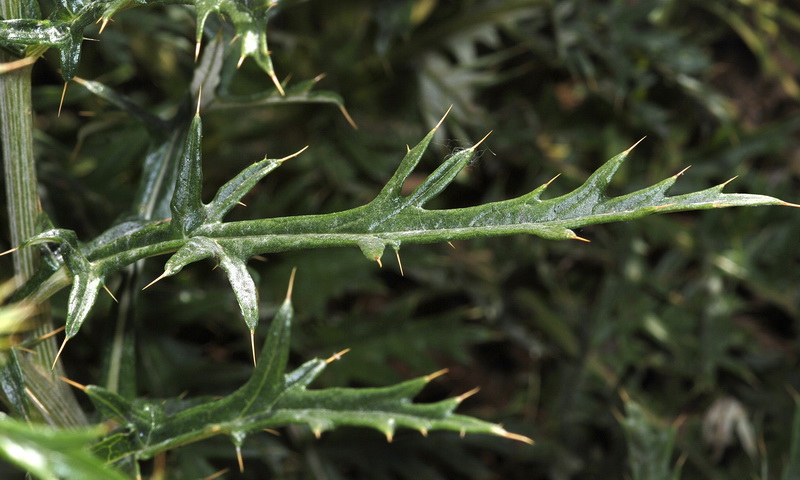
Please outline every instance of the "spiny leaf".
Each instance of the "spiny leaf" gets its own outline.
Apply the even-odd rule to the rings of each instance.
[[[183,154],[178,165],[178,172],[173,197],[170,205],[172,213],[172,225],[183,235],[189,234],[205,221],[205,208],[201,201],[202,175],[201,145],[202,135],[202,123],[199,115],[195,115],[190,126]]]
[[[338,354],[328,360],[315,359],[307,362],[288,374],[284,373],[288,360],[293,312],[290,283],[286,298],[272,322],[258,364],[249,381],[236,391],[224,398],[183,407],[172,404],[169,415],[164,404],[157,401],[131,401],[100,387],[88,385],[84,390],[99,410],[122,425],[121,429],[96,444],[93,450],[111,462],[132,456],[136,459],[146,459],[162,451],[219,434],[229,435],[239,448],[250,433],[291,424],[306,424],[317,434],[341,426],[361,426],[380,430],[390,441],[398,427],[412,428],[424,433],[436,429],[450,430],[462,433],[486,433],[525,441],[529,440],[506,431],[497,425],[452,413],[465,396],[428,404],[415,404],[412,399],[439,373],[413,379],[390,387],[361,389],[343,388],[307,390],[308,386]]]
[[[369,260],[379,262],[387,245],[396,251],[405,243],[426,243],[523,233],[554,239],[581,239],[571,229],[593,224],[634,219],[657,213],[718,208],[730,206],[792,205],[769,196],[722,193],[725,183],[702,191],[671,197],[666,194],[683,171],[652,186],[615,198],[608,197],[605,189],[629,153],[629,149],[610,159],[574,191],[556,198],[542,199],[549,182],[518,198],[458,209],[428,210],[423,206],[441,192],[474,155],[475,147],[461,151],[446,160],[409,195],[402,195],[402,185],[418,164],[439,124],[419,144],[408,150],[394,175],[373,201],[363,206],[337,213],[231,222],[222,222],[223,217],[245,192],[284,160],[264,160],[249,167],[219,190],[214,200],[207,206],[201,203],[201,123],[197,116],[190,127],[171,204],[173,216],[172,223],[151,223],[119,235],[113,235],[104,243],[91,243],[79,249],[71,232],[70,248],[63,249],[63,257],[78,280],[73,288],[76,305],[68,333],[74,334],[93,300],[102,278],[139,259],[177,251],[160,278],[174,274],[188,263],[211,257],[217,258],[235,289],[248,326],[252,330],[257,320],[257,297],[254,284],[245,267],[246,261],[254,255],[310,248],[357,246]],[[66,233],[60,232],[50,240],[59,243]],[[36,242],[49,241],[46,234]]]

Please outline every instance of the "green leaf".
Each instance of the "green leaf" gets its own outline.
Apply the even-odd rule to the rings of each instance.
[[[98,429],[77,431],[52,428],[41,425],[32,425],[12,419],[0,412],[0,455],[6,460],[42,480],[53,480],[61,478],[78,478],[88,480],[122,480],[126,477],[89,452],[88,445],[104,432]]]
[[[473,157],[477,145],[450,156],[409,195],[402,195],[402,185],[418,164],[439,126],[430,131],[419,144],[408,150],[397,170],[374,200],[366,205],[337,213],[230,222],[222,222],[223,217],[256,182],[272,171],[284,160],[263,160],[248,168],[221,188],[208,207],[201,202],[201,123],[198,115],[191,124],[179,168],[171,204],[172,222],[137,223],[129,230],[121,229],[79,249],[74,232],[53,229],[28,243],[56,242],[62,244],[60,251],[75,279],[71,296],[67,335],[74,335],[84,319],[105,277],[131,263],[150,256],[177,252],[159,279],[176,273],[188,263],[211,257],[219,261],[234,288],[248,326],[252,331],[257,321],[257,292],[244,264],[254,255],[310,248],[352,246],[359,247],[366,258],[379,262],[386,246],[399,250],[404,243],[426,243],[523,233],[554,239],[580,239],[572,229],[599,223],[630,220],[657,213],[739,206],[774,205],[792,205],[764,195],[726,194],[722,191],[727,182],[705,190],[672,197],[667,194],[682,172],[649,187],[618,197],[608,197],[605,189],[633,148],[611,158],[574,191],[556,198],[542,199],[549,182],[520,197],[466,208],[435,210],[424,209],[425,205],[451,183],[457,174]]]
[[[275,428],[292,424],[306,424],[317,434],[341,426],[359,426],[377,429],[391,440],[398,427],[413,428],[425,434],[432,430],[450,430],[464,433],[485,433],[530,442],[527,438],[508,433],[500,426],[465,416],[453,414],[454,410],[467,395],[429,404],[415,404],[412,399],[424,386],[443,372],[414,379],[390,387],[361,389],[343,388],[308,390],[308,386],[334,360],[340,358],[340,353],[327,360],[313,359],[289,373],[284,373],[288,360],[293,312],[290,283],[286,298],[272,322],[257,365],[250,379],[240,389],[221,399],[201,403],[193,402],[185,408],[177,404],[167,405],[158,401],[131,401],[98,386],[86,386],[85,392],[104,415],[119,422],[122,427],[95,445],[94,451],[113,463],[127,457],[146,459],[162,451],[219,434],[229,435],[238,448],[248,435],[266,428]]]
[[[202,123],[199,115],[195,115],[190,126],[183,154],[178,165],[178,172],[173,197],[170,205],[172,213],[172,225],[184,236],[190,233],[203,223],[205,219],[205,210],[201,200],[202,178],[201,144],[202,134]]]

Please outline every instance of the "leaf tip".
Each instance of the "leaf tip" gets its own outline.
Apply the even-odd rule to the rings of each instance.
[[[644,136],[630,147],[626,150],[625,151],[626,156],[629,153],[644,140],[648,137]]]
[[[194,61],[197,62],[199,57],[201,46],[202,40],[200,39],[198,39],[196,43],[195,48]]]
[[[62,376],[58,376],[59,379],[64,382],[80,390],[85,392],[87,387],[86,386]]]
[[[108,285],[103,284],[103,288],[116,304],[120,302],[118,300],[107,286]]]
[[[255,333],[254,329],[250,329],[250,343],[252,355],[252,359],[255,368],[257,365],[256,352],[255,343],[255,339],[254,337]]]
[[[0,252],[0,256],[3,256],[14,252],[20,249],[18,248],[20,247],[14,247],[14,248],[7,250],[1,253]]]
[[[403,266],[401,261],[399,252],[399,248],[395,248],[395,252],[397,261],[399,268],[400,273],[404,278],[404,273]]]
[[[282,85],[281,84],[277,77],[274,73],[270,73],[269,75],[279,93],[282,97],[286,95]]]
[[[70,82],[65,82],[63,87],[61,96],[57,113],[57,117],[60,117],[66,93],[68,84]]]
[[[341,359],[343,355],[344,355],[350,351],[351,351],[351,348],[347,348],[334,354],[325,360],[325,363],[328,364]]]
[[[358,130],[359,128],[355,121],[352,118],[344,105],[339,105],[339,107],[340,111],[350,125],[354,130]]]
[[[298,268],[294,267],[291,272],[289,282],[285,299],[286,301],[290,301],[292,296],[294,282],[297,269]]]
[[[738,175],[737,175],[720,184],[720,185],[717,187],[721,189],[723,188],[733,181],[738,178]]]
[[[236,448],[237,459],[240,473],[244,473],[244,466],[243,459],[241,451],[241,447],[237,445]]]
[[[473,151],[487,139],[493,132],[493,130],[490,130],[483,138],[470,148],[470,150],[474,150]]]
[[[480,391],[480,387],[475,387],[475,388],[456,397],[455,396],[455,401],[460,404],[461,403],[468,398],[476,394]]]
[[[581,237],[573,233],[572,233],[570,237],[569,238],[574,240],[583,241],[581,242],[591,243],[591,240]]]
[[[449,368],[445,368],[427,375],[424,377],[426,382],[429,382],[449,372]]]
[[[529,445],[533,445],[535,444],[534,440],[526,436],[509,432],[498,425],[492,432],[496,434],[505,438],[521,442]]]
[[[691,168],[691,165],[688,166],[684,168],[673,176],[675,178],[682,176],[687,170]]]
[[[284,162],[290,159],[294,158],[298,156],[309,148],[309,146],[307,145],[298,151],[292,154],[277,160],[276,161],[282,164]]]
[[[198,96],[197,100],[195,116],[199,116],[200,114],[200,110],[202,99],[202,87],[201,85],[198,89]]]
[[[800,208],[800,204],[796,204],[788,202],[782,201],[781,201],[780,205],[783,206],[793,207],[796,208]]]
[[[380,257],[375,257],[374,259],[378,264],[380,269],[381,268],[383,267],[382,262]]]
[[[453,108],[453,107],[452,103],[450,106],[442,117],[433,129],[434,130],[438,130],[438,129],[443,123],[445,119]]]
[[[147,289],[156,283],[170,275],[170,273],[166,271],[165,272],[161,274],[161,275],[151,282],[144,287],[143,286],[142,291],[146,290]]]
[[[57,363],[70,337],[66,336],[64,339],[55,357],[50,370],[54,370]]]

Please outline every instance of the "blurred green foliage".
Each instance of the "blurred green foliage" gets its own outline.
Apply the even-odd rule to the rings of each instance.
[[[773,208],[669,215],[579,231],[591,244],[512,237],[403,249],[404,276],[389,259],[380,270],[356,251],[330,250],[277,255],[249,265],[257,279],[265,317],[277,309],[289,270],[296,265],[294,363],[351,347],[348,360],[332,365],[320,385],[374,386],[450,368],[419,400],[433,401],[481,387],[460,409],[536,439],[534,448],[497,439],[400,432],[390,445],[375,432],[342,429],[316,440],[309,430],[294,427],[248,441],[243,451],[247,468],[240,475],[228,442],[213,439],[176,450],[167,457],[169,478],[202,478],[229,467],[227,478],[343,479],[448,478],[569,479],[642,477],[642,458],[658,459],[659,478],[704,479],[789,479],[799,466],[794,391],[800,389],[797,365],[800,298],[796,212]],[[680,191],[699,190],[738,175],[731,189],[767,194],[797,202],[800,161],[800,8],[796,3],[764,0],[562,0],[453,0],[337,1],[287,1],[270,21],[269,41],[276,75],[297,82],[326,74],[317,86],[342,96],[359,129],[354,131],[336,107],[312,103],[220,108],[205,112],[204,167],[208,195],[240,169],[267,154],[274,159],[312,145],[253,191],[232,217],[239,219],[337,211],[370,201],[396,166],[404,143],[415,144],[451,104],[454,108],[423,168],[494,131],[481,158],[436,200],[438,206],[465,206],[517,196],[561,173],[551,189],[556,194],[571,190],[607,159],[647,135],[611,186],[613,193],[630,192],[692,166],[675,187]],[[249,348],[236,303],[224,277],[209,264],[188,266],[183,274],[153,286],[128,312],[106,300],[83,329],[87,335],[64,352],[70,379],[102,385],[115,319],[130,316],[137,340],[130,357],[138,378],[130,393],[157,397],[229,393],[249,376]],[[57,54],[49,53],[34,69],[39,169],[45,208],[57,225],[75,229],[84,240],[98,234],[130,206],[149,139],[145,130],[105,101],[70,83],[61,116],[56,115],[61,89]],[[153,114],[168,115],[183,101],[192,80],[195,25],[187,6],[155,6],[119,12],[101,35],[91,28],[77,75],[107,84]],[[268,95],[275,87],[253,61],[245,61],[228,86],[231,95]],[[211,15],[204,28],[209,36],[232,27]],[[155,279],[163,265],[150,260],[141,275]]]

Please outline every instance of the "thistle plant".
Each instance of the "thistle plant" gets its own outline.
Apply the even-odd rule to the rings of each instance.
[[[264,430],[299,424],[307,426],[315,436],[344,425],[378,429],[391,442],[398,428],[414,429],[424,435],[435,430],[494,435],[526,443],[533,441],[493,423],[454,413],[459,404],[475,391],[432,403],[414,403],[414,397],[444,370],[386,387],[311,389],[312,383],[345,351],[290,367],[290,336],[294,314],[292,302],[293,279],[289,279],[285,299],[270,322],[264,346],[257,348],[256,330],[261,318],[258,286],[246,264],[255,256],[315,248],[358,248],[367,260],[383,266],[387,250],[392,252],[402,273],[401,252],[402,246],[526,233],[551,240],[582,240],[573,230],[595,224],[632,220],[654,214],[733,207],[791,204],[765,195],[722,193],[728,182],[700,191],[671,196],[669,192],[683,171],[651,186],[614,198],[606,193],[608,185],[634,147],[615,156],[598,168],[581,186],[564,195],[547,199],[548,182],[519,197],[464,208],[430,209],[426,206],[452,183],[490,136],[448,157],[409,194],[402,190],[445,121],[445,117],[415,145],[398,151],[398,167],[372,201],[356,208],[325,214],[225,221],[230,211],[268,175],[304,152],[307,146],[288,156],[255,161],[219,188],[210,203],[203,203],[202,115],[205,109],[221,108],[244,102],[230,91],[231,80],[244,60],[251,57],[274,84],[270,94],[245,100],[251,107],[293,102],[335,104],[347,115],[340,96],[317,90],[315,80],[290,84],[277,79],[267,43],[267,22],[289,1],[249,2],[234,0],[176,2],[193,6],[197,19],[193,90],[172,118],[161,118],[138,107],[135,102],[102,83],[76,77],[85,29],[99,22],[101,34],[118,11],[152,2],[58,1],[47,20],[40,19],[37,4],[23,2],[23,11],[0,21],[0,45],[20,59],[35,59],[50,47],[59,51],[63,81],[71,82],[131,115],[146,128],[152,138],[137,194],[129,213],[92,240],[82,242],[75,231],[53,226],[44,212],[37,215],[34,231],[23,233],[9,255],[39,255],[38,267],[23,275],[14,300],[41,303],[63,288],[70,287],[63,342],[45,364],[55,370],[69,341],[79,342],[81,329],[106,285],[122,273],[141,268],[141,260],[169,254],[161,275],[143,286],[144,291],[159,280],[178,274],[187,265],[211,258],[222,270],[231,285],[247,330],[254,364],[250,378],[238,389],[220,398],[161,399],[135,398],[118,393],[116,386],[81,385],[67,380],[93,403],[95,422],[116,427],[88,429],[74,437],[89,445],[93,456],[74,455],[63,464],[37,468],[13,455],[22,444],[42,454],[62,447],[40,440],[47,436],[11,422],[5,426],[8,441],[0,444],[3,454],[41,478],[79,475],[83,478],[125,478],[123,472],[140,478],[139,462],[212,436],[223,435],[231,438],[240,468],[244,469],[241,450],[248,437]],[[31,376],[30,355],[23,347],[48,344],[42,331],[5,350],[1,381],[9,413],[32,422],[63,411],[40,401],[43,386]],[[208,18],[214,12],[230,20],[232,32],[207,34]],[[6,179],[15,179],[20,173],[5,150]],[[8,106],[3,111],[4,127],[11,128],[7,121],[20,106]],[[18,146],[15,131],[4,130],[4,143]],[[35,179],[21,179],[34,188]],[[10,209],[11,219],[23,215]]]

